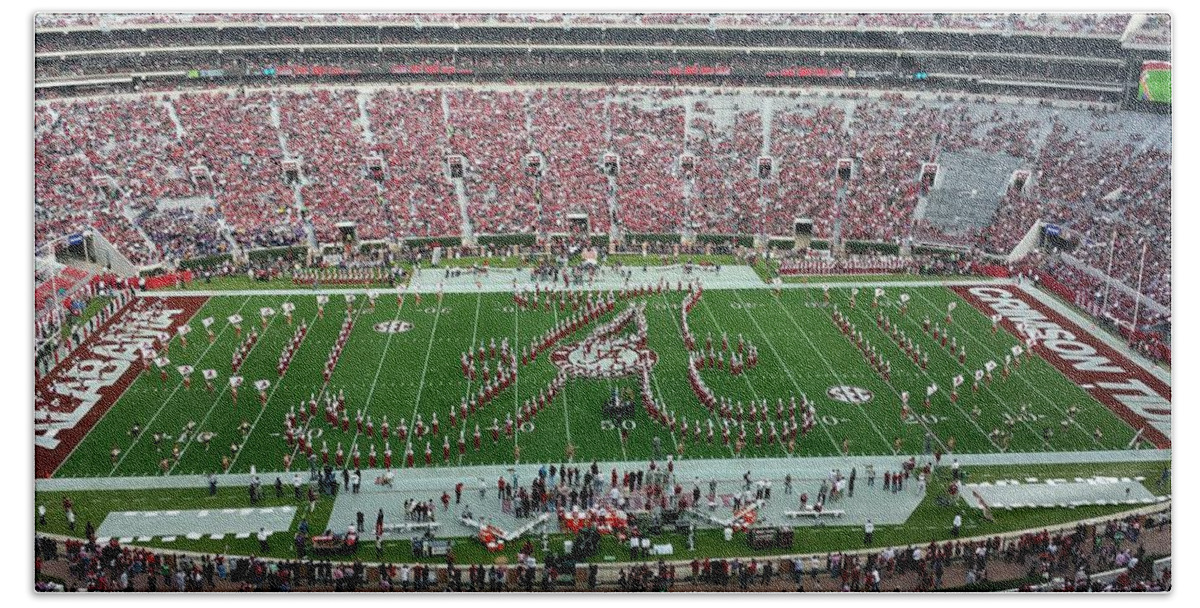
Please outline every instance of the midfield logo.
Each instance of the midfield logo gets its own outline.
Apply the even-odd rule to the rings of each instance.
[[[844,385],[830,387],[827,391],[827,395],[830,399],[841,402],[853,404],[863,404],[873,400],[873,393],[869,390],[860,387]]]
[[[377,323],[373,326],[374,330],[380,333],[401,333],[406,332],[412,329],[413,325],[406,321],[388,321]]]

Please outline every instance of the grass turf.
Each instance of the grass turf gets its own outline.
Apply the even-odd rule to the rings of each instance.
[[[758,347],[760,366],[737,378],[719,370],[702,372],[712,390],[747,404],[756,397],[774,400],[804,393],[816,403],[820,425],[798,443],[798,455],[834,455],[848,439],[850,454],[891,454],[898,438],[904,451],[919,451],[927,429],[942,444],[954,437],[960,452],[998,452],[986,434],[1014,419],[1011,451],[1124,449],[1134,431],[1048,364],[1037,357],[974,395],[965,385],[955,405],[941,392],[928,413],[919,404],[925,387],[932,382],[947,388],[953,375],[970,373],[989,359],[999,359],[1017,340],[1004,331],[992,336],[990,321],[945,288],[934,286],[903,289],[912,296],[907,316],[901,317],[892,299],[902,290],[890,288],[883,307],[931,356],[927,372],[912,364],[874,323],[867,288],[859,296],[858,309],[848,309],[849,288],[835,287],[830,295],[893,364],[891,384],[879,377],[835,326],[819,289],[785,290],[779,298],[766,290],[709,290],[690,314],[690,327],[701,343],[710,331],[718,347],[722,330],[735,342],[739,333]],[[176,374],[163,385],[156,374],[141,374],[56,473],[58,477],[159,475],[158,462],[170,452],[170,439],[157,452],[150,438],[156,430],[176,438],[189,420],[216,436],[207,450],[194,440],[182,443],[180,460],[170,468],[173,475],[217,471],[232,442],[242,445],[230,471],[280,470],[286,447],[282,434],[284,413],[321,389],[324,361],[337,336],[347,303],[335,295],[318,321],[314,296],[226,296],[210,298],[195,319],[214,316],[220,329],[213,345],[195,332],[187,350],[172,342],[171,363],[218,370],[221,375],[211,395],[200,380],[183,389]],[[427,424],[436,411],[443,431],[430,439],[436,465],[440,465],[443,434],[454,444],[460,427],[449,429],[448,411],[475,387],[459,371],[459,355],[473,344],[507,336],[519,349],[570,312],[516,311],[510,293],[447,294],[440,307],[430,295],[418,306],[410,294],[401,311],[392,295],[383,293],[373,314],[356,310],[357,321],[329,387],[344,390],[351,420],[360,408],[379,426],[385,413],[394,428],[421,412]],[[641,409],[631,421],[628,442],[621,443],[616,425],[604,424],[600,406],[615,387],[637,387],[633,379],[607,380],[571,380],[553,403],[513,437],[494,443],[485,435],[482,448],[448,464],[512,463],[517,445],[523,462],[564,461],[567,445],[576,445],[576,462],[650,459],[653,436],[671,451],[682,438],[650,420]],[[697,402],[688,384],[679,325],[680,293],[646,296],[650,346],[659,356],[651,385],[668,409],[693,423],[712,416]],[[247,380],[236,407],[228,390],[230,358],[239,341],[223,319],[240,310],[247,331],[258,323],[257,309],[286,301],[296,304],[295,319],[309,319],[311,328],[282,379],[274,367],[293,331],[279,314],[273,317],[239,373]],[[517,383],[468,420],[468,442],[476,421],[485,432],[494,417],[500,420],[553,379],[557,369],[544,356],[520,370]],[[968,353],[965,367],[920,331],[920,318],[942,319],[950,301],[959,301],[953,328]],[[366,457],[370,444],[382,455],[382,439],[328,428],[320,419],[314,423],[332,452],[340,441],[349,455],[356,444]],[[731,458],[719,435],[714,445],[684,439],[686,458]],[[825,391],[842,384],[871,390],[871,402],[851,404],[831,400]],[[786,456],[783,446],[749,444],[744,455],[754,457]],[[376,332],[374,324],[395,319],[413,323],[411,331],[391,334]],[[899,418],[899,391],[910,391],[916,415],[905,422]],[[266,408],[260,408],[252,382],[264,378],[272,381]],[[1078,406],[1077,423],[1061,429],[1059,422],[1070,405]],[[403,447],[393,436],[391,444],[398,465],[402,461]],[[127,433],[136,420],[145,429],[137,441]],[[420,467],[426,440],[416,440],[413,446]],[[115,467],[108,456],[114,445],[122,451]],[[252,425],[245,438],[237,430],[243,420]],[[563,342],[569,343],[587,334],[589,326]],[[1055,433],[1048,443],[1041,438],[1046,426]],[[1104,435],[1095,442],[1090,433],[1098,426]],[[977,404],[981,416],[969,415]]]

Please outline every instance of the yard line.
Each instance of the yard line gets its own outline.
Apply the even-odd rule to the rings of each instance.
[[[225,383],[220,393],[217,395],[205,416],[196,428],[196,432],[192,433],[184,447],[181,451],[179,456],[168,470],[167,475],[171,474],[181,461],[188,449],[194,442],[196,437],[204,426],[222,397],[229,388],[228,383]],[[259,342],[256,343],[246,357],[248,359],[250,355],[254,350],[265,338],[267,332],[277,317],[281,315],[276,314],[268,324],[268,328],[264,329],[263,335]],[[230,466],[230,470],[234,469],[233,466],[244,450],[242,449],[245,445],[249,438],[249,434],[239,446],[238,454],[235,456]],[[281,383],[282,383],[283,377],[281,376],[275,386],[268,398],[268,402]],[[285,304],[291,300],[291,296],[289,296],[284,300]],[[302,339],[302,343],[306,339],[308,334],[306,333]],[[265,405],[260,408],[260,411],[266,409]],[[298,345],[297,350],[299,349],[300,345]],[[251,432],[254,431],[252,427]]]
[[[1061,414],[1065,416],[1066,412],[1061,408],[1038,388],[1036,384],[1032,382],[1022,374],[1012,374],[1020,377],[1022,381],[1051,406]],[[1102,447],[1106,447],[1086,430],[1082,426],[1078,421],[1072,420],[1073,424],[1078,428],[1095,443]],[[978,345],[986,349],[988,345],[977,337],[974,333],[964,328],[965,334]],[[916,295],[933,306],[933,302],[918,291]],[[1123,422],[1120,417],[1114,417]],[[1123,447],[1119,445],[1116,447]]]
[[[230,464],[229,471],[232,472],[237,461],[246,450],[244,448],[249,441],[260,420],[267,410],[271,399],[282,383],[283,378],[281,377],[278,382],[274,383],[274,387],[268,396],[266,404],[262,405],[256,418],[246,436],[239,445],[238,453]],[[313,322],[315,323],[317,317],[314,317]]]
[[[515,424],[516,420],[519,420],[520,413],[519,396],[519,367],[514,373],[513,387],[514,401],[514,429],[513,433],[514,445],[514,457],[519,450],[519,446],[518,437],[520,433],[520,424]],[[519,314],[518,307],[514,306],[514,344],[519,343]]]
[[[998,450],[1004,452],[1003,448],[992,439],[973,417],[972,417],[955,402],[951,401],[952,405],[972,424],[982,436]],[[923,427],[929,432],[948,453],[949,451],[938,435],[931,430],[922,418],[920,414],[914,414]],[[874,319],[870,319],[869,314],[865,314],[867,322],[863,325],[869,327],[874,323]],[[922,373],[928,381],[933,381],[926,371],[917,367],[916,369]],[[889,381],[888,386],[892,387],[893,393],[897,390],[893,387]],[[886,340],[889,342],[898,349],[896,345],[889,340]],[[843,289],[838,289],[839,294]]]
[[[715,327],[720,331],[721,327],[715,315],[701,296],[699,303],[704,309],[712,321]],[[772,345],[773,350],[788,374],[794,387],[799,392],[804,396],[804,392],[792,376],[790,371],[786,367],[781,356]],[[825,424],[819,424],[822,428],[831,442],[835,447],[835,454],[840,454],[840,448]],[[744,374],[739,375],[745,382],[750,389],[756,401],[761,401],[760,397],[747,376]],[[786,454],[787,452],[782,443],[778,447]],[[759,330],[766,338],[760,327]],[[736,295],[736,290],[733,290]],[[757,328],[757,321],[755,323]]]
[[[651,381],[654,387],[653,390],[658,397],[659,401],[662,402],[665,408],[665,401],[663,398],[658,386],[657,378],[651,371],[650,378],[651,376]],[[678,453],[679,444],[674,432],[670,431],[670,436],[675,447],[675,452]]]
[[[738,301],[742,305],[742,309],[754,324],[780,363],[793,385],[798,391],[803,392],[789,367],[755,317],[746,306],[739,293],[735,289],[733,292]],[[782,303],[779,298],[773,295],[769,295],[782,309],[809,345],[813,352],[817,354],[826,367],[833,375],[836,382],[840,385],[845,384],[840,375],[808,335],[801,325],[797,323],[791,313]],[[855,404],[866,419],[871,427],[885,444],[885,448],[892,451],[893,455],[897,454],[885,436],[875,424],[871,415],[867,413],[861,404]],[[832,438],[831,433],[826,429],[827,434]],[[827,426],[821,421],[821,427]],[[839,446],[836,453],[841,451]]]
[[[670,300],[668,292],[663,292],[663,298],[666,302],[666,314],[671,319],[681,341],[683,340],[683,334],[679,319],[676,317],[676,313],[682,311],[682,305],[677,309],[673,308],[673,302]],[[726,445],[727,449],[729,450],[731,455],[736,457],[736,453],[731,445]],[[714,414],[710,411],[705,420],[712,421]],[[686,344],[683,344],[686,356],[690,357],[690,353],[687,352]],[[657,392],[657,380],[655,376],[655,384]]]
[[[996,400],[1000,407],[1004,410],[1012,417],[1012,409],[993,391],[989,385],[985,384],[984,387]],[[1032,428],[1025,420],[1021,420],[1022,425],[1026,427],[1030,432],[1041,441],[1044,450],[1053,450],[1053,447]],[[952,364],[963,369],[968,374],[964,374],[964,381],[966,376],[971,376],[972,371],[963,364],[959,363],[953,354],[948,354],[944,349],[938,348],[937,350],[951,358]],[[906,319],[915,326],[918,326],[916,320],[905,315]],[[931,381],[934,379],[922,369],[922,373]],[[924,296],[917,292],[919,297],[924,298]]]
[[[266,408],[259,408],[258,415],[250,427],[250,433],[247,433],[245,439],[240,442],[243,447],[247,444],[254,432],[254,428],[258,428],[258,421],[263,419],[263,414],[266,413]],[[232,463],[229,463],[229,470],[232,471],[234,463],[238,462],[238,459],[245,450],[238,449],[238,456],[235,456]],[[358,320],[360,314],[362,314],[362,310],[363,308],[359,308],[359,312],[354,313],[354,321]],[[275,391],[271,390],[271,396],[266,397],[270,403],[270,398],[275,395]],[[312,416],[308,419],[308,423],[312,423],[313,418]],[[324,387],[329,385],[329,383],[322,384],[322,391]],[[341,326],[338,324],[338,332],[341,332]],[[274,389],[278,389],[278,384],[276,384]],[[341,361],[341,356],[337,358]],[[350,341],[348,337],[346,341]],[[389,332],[389,337],[391,336]]]
[[[467,352],[469,357],[473,356],[472,349],[474,349],[477,336],[478,323],[482,297],[482,290],[477,295],[477,304],[471,341]],[[471,389],[472,380],[470,376],[467,376],[467,386],[464,398],[469,398]],[[463,421],[464,425],[466,424],[465,418]]]
[[[362,411],[365,420],[376,388],[379,376],[386,361],[386,356],[395,332],[389,332],[385,344],[385,349],[381,355],[379,364]],[[437,321],[442,309],[440,300],[437,304],[434,324],[427,347],[427,352],[425,364],[427,369],[429,353],[432,347],[434,334],[436,333]],[[347,453],[352,457],[361,431],[356,429],[355,434]],[[398,322],[402,307],[398,305],[397,310],[392,319],[392,323]],[[412,418],[414,422],[419,402],[420,390],[419,389]],[[421,382],[423,386],[425,374],[423,370]],[[407,445],[411,445],[411,436]],[[361,307],[359,313],[361,314]]]
[[[151,434],[150,428],[154,421],[157,417],[171,400],[183,384],[181,379],[173,391],[162,403],[155,413],[146,424],[143,432],[138,434],[134,441],[130,446],[118,460],[111,470],[108,476],[112,476],[143,436]],[[217,335],[217,337],[210,343],[196,360],[198,365],[218,341],[220,337],[228,328],[230,324],[226,324]],[[248,296],[239,307],[235,314],[240,313],[253,296]]]
[[[566,433],[567,445],[571,445],[571,439],[569,421],[569,408],[566,393],[567,383],[564,383],[562,391],[562,398],[564,410],[565,429]],[[558,323],[557,307],[552,307],[555,323]],[[609,380],[610,388],[612,383],[610,378]]]

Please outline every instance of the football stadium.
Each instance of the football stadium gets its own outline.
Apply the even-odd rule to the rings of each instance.
[[[40,591],[681,591],[1167,591],[1171,589],[1171,16],[1133,13],[38,13],[34,25],[35,587]]]

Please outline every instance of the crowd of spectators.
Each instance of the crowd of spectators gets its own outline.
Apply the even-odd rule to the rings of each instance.
[[[605,25],[734,26],[825,27],[869,29],[952,29],[982,32],[1012,32],[1054,34],[1116,35],[1122,33],[1131,17],[1128,13],[745,13],[719,14],[675,13],[593,13],[571,14],[540,13],[363,13],[128,13],[124,14],[66,13],[41,13],[35,16],[35,28],[71,27],[113,27],[161,24],[251,23],[256,24],[305,23],[372,24],[378,23],[475,24],[498,23]]]
[[[299,242],[304,233],[294,206],[294,194],[283,178],[282,164],[284,153],[277,129],[272,119],[272,97],[264,93],[205,92],[178,96],[171,101],[184,131],[182,138],[189,164],[207,168],[211,176],[211,189],[219,211],[228,223],[238,243],[247,247],[285,246]]]
[[[505,234],[525,232],[538,224],[538,208],[533,189],[534,178],[527,170],[526,157],[531,151],[527,124],[529,117],[524,92],[474,91],[460,89],[446,92],[451,132],[449,143],[454,153],[464,157],[464,181],[470,218],[476,231],[483,234]]]
[[[961,589],[1004,589],[1006,581],[1039,581],[1012,584],[1022,591],[1163,591],[1171,589],[1170,568],[1157,572],[1151,558],[1170,545],[1171,511],[1146,515],[1132,515],[1054,532],[1044,530],[1007,537],[936,542],[860,552],[838,552],[789,558],[706,558],[683,562],[635,562],[619,569],[615,580],[601,580],[595,565],[587,567],[585,577],[574,581],[575,589],[635,591],[664,590],[714,591],[723,589],[802,590],[861,592]],[[57,541],[49,537],[35,537],[35,566],[37,591],[290,591],[294,590],[379,591],[531,591],[539,579],[543,590],[555,590],[554,582],[560,575],[575,576],[577,571],[559,569],[558,559],[541,564],[526,558],[517,566],[460,564],[451,553],[444,564],[407,564],[322,561],[309,558],[284,560],[216,555],[184,555],[121,545],[116,538],[99,545],[94,539]]]
[[[218,216],[212,208],[199,209],[182,207],[167,209],[152,207],[143,211],[136,219],[136,223],[167,258],[175,260],[185,260],[229,253],[229,244],[222,235],[222,230],[218,223]]]
[[[469,230],[482,234],[571,232],[568,214],[586,213],[593,233],[607,232],[613,220],[629,233],[680,232],[788,235],[795,217],[811,217],[815,239],[829,239],[839,223],[841,238],[899,243],[916,234],[951,241],[930,223],[913,221],[918,198],[929,186],[920,179],[922,164],[950,152],[1004,153],[1030,164],[1031,186],[1009,191],[976,242],[971,234],[956,236],[996,254],[1009,252],[1037,219],[1065,226],[1080,238],[1074,254],[1092,267],[1107,269],[1112,231],[1119,233],[1112,275],[1129,286],[1137,286],[1141,242],[1149,242],[1142,292],[1159,304],[1170,305],[1170,151],[1140,133],[1111,138],[1112,116],[1094,114],[1089,128],[1054,117],[1040,124],[1016,109],[941,97],[928,103],[893,94],[873,99],[854,94],[804,100],[774,92],[731,98],[692,89],[546,87],[523,91],[467,89],[291,89],[272,92],[218,91],[48,102],[35,109],[35,209],[37,244],[90,226],[99,230],[136,264],[225,252],[224,224],[237,244],[247,248],[301,244],[310,223],[319,242],[338,240],[337,222],[356,222],[358,237],[365,240],[462,235],[464,212]],[[186,213],[160,200],[211,196],[204,211]],[[450,174],[449,157],[463,158],[462,199]],[[758,156],[765,151],[774,163],[767,180],[759,177]],[[780,98],[768,120],[757,101],[769,96]],[[616,175],[606,175],[605,154],[619,158]],[[838,176],[838,159],[851,161],[851,179]],[[714,101],[735,104],[721,117],[708,105]],[[297,163],[295,180],[285,178],[285,162]]]
[[[285,91],[278,95],[280,132],[286,140],[288,156],[300,160],[301,196],[319,242],[332,242],[340,239],[335,223],[347,221],[356,222],[357,237],[368,240],[384,238],[392,232],[391,215],[381,202],[378,183],[369,177],[366,161],[369,149],[360,115],[357,91],[317,89],[309,91]]]
[[[547,88],[529,92],[531,122],[530,135],[535,146],[545,158],[543,176],[537,181],[536,200],[540,201],[541,213],[539,228],[542,232],[569,232],[566,215],[570,213],[585,213],[589,216],[592,232],[608,232],[613,218],[608,205],[609,184],[601,171],[604,154],[608,149],[607,133],[601,122],[611,109],[607,91],[593,89]]]
[[[461,234],[461,211],[452,185],[448,178],[447,156],[451,154],[440,90],[383,89],[376,92],[366,104],[374,138],[373,151],[385,161],[387,168],[383,197],[384,203],[390,210],[396,223],[396,234],[422,237]]]
[[[658,102],[671,95],[670,91],[658,90],[610,105],[608,118],[612,134],[610,149],[619,155],[620,163],[617,178],[619,219],[624,229],[635,233],[658,232],[681,232],[683,193],[682,181],[673,169],[683,150],[685,109],[677,105],[663,107]],[[658,106],[648,109],[639,106],[651,104]]]
[[[1070,127],[1056,118],[1034,162],[1033,186],[1025,191],[1011,191],[1003,198],[991,224],[982,231],[981,244],[987,251],[1003,253],[1011,250],[1037,219],[1069,230],[1078,245],[1071,253],[1096,269],[1106,272],[1112,259],[1112,277],[1136,289],[1140,269],[1142,243],[1148,244],[1142,292],[1163,306],[1170,306],[1171,216],[1171,153],[1136,134],[1124,139],[1095,142],[1089,134],[1108,130],[1104,122],[1095,120],[1087,131]],[[1112,251],[1114,231],[1116,251]]]

